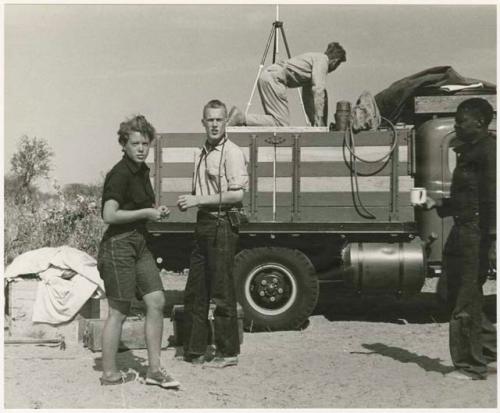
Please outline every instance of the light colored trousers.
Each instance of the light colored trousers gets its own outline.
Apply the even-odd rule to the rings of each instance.
[[[248,113],[246,117],[246,122],[247,126],[290,126],[290,117],[287,94],[286,76],[284,68],[276,63],[264,68],[258,80],[258,88],[262,104],[265,114],[254,114]],[[314,125],[315,112],[314,101],[312,91],[310,86],[304,86],[302,92],[302,99],[307,116],[311,125]],[[324,106],[324,122],[326,125],[327,113],[327,93],[325,89]]]

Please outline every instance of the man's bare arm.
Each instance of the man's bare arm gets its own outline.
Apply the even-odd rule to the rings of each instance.
[[[181,210],[185,210],[192,207],[205,206],[215,206],[219,205],[219,203],[227,205],[228,204],[235,204],[241,202],[243,199],[244,192],[242,188],[238,190],[234,190],[222,192],[221,194],[203,195],[181,195],[178,200],[177,204]]]
[[[154,208],[148,208],[136,210],[123,210],[119,209],[119,204],[115,199],[110,199],[105,202],[103,209],[103,219],[106,224],[122,224],[145,220],[149,220],[153,221],[161,218],[161,211]]]

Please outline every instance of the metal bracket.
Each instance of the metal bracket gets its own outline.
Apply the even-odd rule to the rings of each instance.
[[[274,145],[279,145],[286,141],[287,140],[283,137],[277,136],[275,132],[274,135],[265,139],[265,142]]]

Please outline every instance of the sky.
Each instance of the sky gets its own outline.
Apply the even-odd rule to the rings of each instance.
[[[159,132],[203,132],[200,119],[203,105],[212,98],[222,99],[228,106],[246,108],[276,13],[275,4],[156,4],[152,5],[110,4],[4,4],[4,174],[9,172],[11,158],[22,135],[46,139],[55,154],[49,185],[55,180],[61,185],[72,183],[100,183],[105,173],[122,157],[116,133],[122,120],[138,113],[144,114]],[[330,41],[338,41],[346,51],[348,61],[328,76],[329,120],[333,121],[336,102],[340,100],[354,101],[366,89],[374,95],[397,80],[433,66],[450,65],[462,75],[496,83],[496,5],[430,5],[374,4],[370,5],[340,4],[303,5],[280,4],[279,13],[292,55],[313,51],[323,52]],[[293,125],[306,125],[294,90],[289,93]],[[251,105],[251,112],[263,113],[257,91]],[[279,46],[279,58],[287,58],[282,41]],[[271,49],[265,64],[271,63]]]

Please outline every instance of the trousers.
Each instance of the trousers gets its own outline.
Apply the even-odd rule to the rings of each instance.
[[[288,101],[285,69],[280,64],[272,64],[264,69],[258,79],[258,89],[265,115],[257,114],[247,114],[246,119],[247,126],[290,126],[290,114]],[[302,92],[302,100],[306,114],[311,125],[314,125],[315,113],[315,106],[311,86],[305,85]],[[326,125],[328,101],[326,90],[324,96],[324,112],[322,115]]]
[[[208,342],[212,334],[208,316],[210,301],[215,304],[214,314],[214,338],[217,351],[221,357],[229,357],[236,356],[240,351],[238,328],[236,296],[233,272],[233,265],[238,239],[238,230],[231,227],[229,220],[225,217],[218,218],[207,213],[203,214],[199,212],[195,232],[194,246],[190,259],[190,269],[184,295],[184,333],[183,346],[184,354],[195,356],[205,354]]]
[[[450,306],[451,313],[449,329],[449,344],[451,357],[455,367],[476,379],[481,379],[486,377],[488,361],[496,360],[496,329],[483,312],[483,294],[482,287],[486,278],[486,272],[488,264],[488,250],[487,239],[482,235],[477,222],[473,221],[454,225],[446,242],[443,258],[443,270],[447,277],[448,285],[448,302]]]

